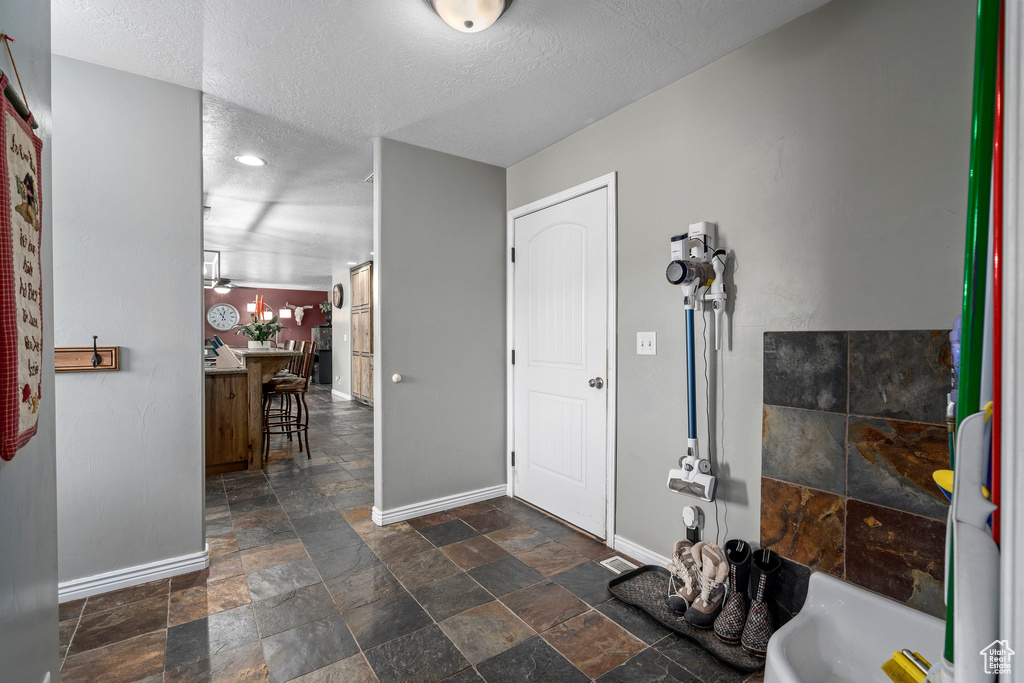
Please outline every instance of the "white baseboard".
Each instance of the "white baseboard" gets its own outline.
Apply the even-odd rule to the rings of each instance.
[[[646,564],[661,566],[663,567],[670,562],[669,558],[616,534],[614,538],[614,549]]]
[[[207,545],[204,551],[113,571],[60,583],[58,587],[58,598],[61,603],[104,593],[186,573],[206,569],[209,565],[209,549]]]
[[[445,497],[399,507],[384,511],[379,510],[375,505],[372,510],[372,520],[379,526],[383,526],[477,502],[505,496],[507,490],[506,483],[494,486]]]
[[[353,397],[350,395],[342,392],[338,390],[332,388],[331,392],[333,395],[349,401],[353,401]]]

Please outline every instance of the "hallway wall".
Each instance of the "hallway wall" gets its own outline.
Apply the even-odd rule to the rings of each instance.
[[[509,168],[507,208],[512,209],[613,171],[619,172],[617,534],[666,556],[683,532],[679,511],[696,500],[668,492],[665,477],[685,448],[684,320],[681,293],[665,281],[670,238],[700,219],[718,222],[721,244],[732,253],[726,278],[730,298],[727,340],[720,354],[711,353],[713,439],[701,428],[702,450],[711,454],[720,486],[720,505],[704,504],[708,536],[759,538],[763,334],[767,330],[941,329],[950,327],[959,310],[970,128],[974,9],[972,1],[835,0]],[[635,355],[637,331],[658,332],[657,356]],[[698,343],[699,424],[705,424],[704,378]]]
[[[375,172],[374,363],[376,509],[385,510],[505,483],[505,169],[386,139],[375,140]],[[390,380],[396,372],[403,376],[401,384]]]
[[[28,102],[40,128],[35,132],[43,139],[41,196],[42,218],[41,250],[43,306],[42,398],[36,435],[9,462],[0,462],[0,679],[38,683],[48,671],[56,681],[58,662],[57,599],[57,539],[55,409],[53,373],[53,279],[51,161],[51,107],[50,4],[48,0],[19,0],[0,3],[0,29],[17,40],[12,47]],[[6,50],[3,69],[7,74]]]
[[[58,429],[59,557],[61,582],[203,551],[203,506],[202,239],[202,162],[201,99],[198,91],[55,55],[53,59],[55,130],[54,186],[55,337],[57,346],[86,346],[96,334],[100,345],[121,345],[121,371],[104,373],[70,373],[57,376]]]

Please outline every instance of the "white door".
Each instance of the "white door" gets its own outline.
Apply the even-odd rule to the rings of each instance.
[[[515,460],[514,495],[602,538],[606,536],[608,331],[608,186],[514,220],[514,326],[513,407]]]

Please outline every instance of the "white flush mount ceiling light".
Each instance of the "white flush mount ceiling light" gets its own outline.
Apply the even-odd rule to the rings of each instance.
[[[512,4],[513,0],[425,0],[430,7],[452,28],[465,33],[474,33],[482,31],[492,26]]]
[[[239,155],[234,158],[239,163],[250,166],[262,166],[266,164],[266,161],[253,155]]]

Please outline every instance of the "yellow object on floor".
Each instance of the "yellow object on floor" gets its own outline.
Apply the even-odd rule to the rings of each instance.
[[[919,669],[907,656],[900,652],[894,652],[893,657],[882,665],[882,671],[895,683],[923,683],[926,679],[926,674]],[[924,661],[916,652],[916,656]]]
[[[948,498],[952,494],[954,482],[954,474],[953,470],[936,470],[933,474],[933,478],[937,485],[946,493]],[[982,486],[982,492],[985,498],[990,500],[990,493],[987,487]]]
[[[891,659],[881,666],[882,671],[895,683],[915,683],[916,679],[912,678],[895,660]]]

